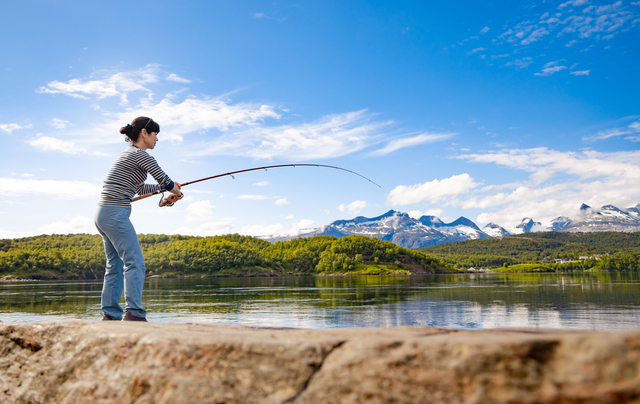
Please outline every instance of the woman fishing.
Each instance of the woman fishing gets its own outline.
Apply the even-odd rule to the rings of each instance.
[[[145,151],[154,148],[157,142],[157,135],[160,131],[159,124],[147,117],[139,117],[120,129],[120,133],[125,135],[125,140],[131,143],[121,154],[111,166],[104,184],[95,218],[96,227],[103,240],[106,259],[106,269],[101,299],[102,320],[146,321],[146,311],[142,305],[142,293],[145,276],[145,263],[135,229],[129,219],[131,211],[131,203],[135,194],[141,195],[169,191],[178,199],[182,197],[179,184],[174,182],[161,169],[154,158]],[[159,185],[144,184],[148,172]],[[124,289],[125,299],[124,313],[119,303]]]

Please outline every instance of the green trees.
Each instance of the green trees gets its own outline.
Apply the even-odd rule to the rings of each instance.
[[[197,237],[170,235],[143,235],[138,236],[145,258],[147,275],[174,275],[178,276],[199,275],[231,275],[240,276],[258,273],[265,274],[304,274],[346,272],[354,272],[371,265],[391,266],[395,263],[414,265],[423,272],[443,271],[445,267],[442,263],[419,252],[402,248],[392,243],[362,236],[353,236],[339,239],[328,236],[318,236],[310,238],[302,238],[271,244],[261,239],[235,234],[212,237]],[[11,240],[0,240],[0,277],[9,274],[22,278],[51,279],[71,279],[102,278],[105,262],[101,237],[96,235],[53,235]]]
[[[604,268],[604,261],[586,260],[577,261],[579,257],[610,253],[627,253],[633,255],[640,255],[640,233],[617,233],[613,232],[579,233],[546,232],[542,233],[529,233],[505,237],[501,239],[494,238],[474,240],[433,246],[421,249],[419,251],[465,268],[472,267],[492,267],[509,266],[517,264],[538,263],[545,260],[553,264],[555,257],[567,260],[570,256],[576,261],[560,265],[556,266],[556,270],[583,270]],[[614,264],[607,264],[607,268],[613,268]],[[632,261],[628,260],[629,265],[633,265]]]

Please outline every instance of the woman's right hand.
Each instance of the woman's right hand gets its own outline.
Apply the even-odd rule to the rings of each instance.
[[[181,187],[179,183],[175,182],[174,185],[174,187],[169,191],[173,194],[180,199],[183,195],[183,193],[181,191]]]

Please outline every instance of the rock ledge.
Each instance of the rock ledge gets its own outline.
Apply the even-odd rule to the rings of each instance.
[[[0,323],[0,403],[7,403],[419,403],[619,403],[640,401],[640,330],[614,333],[531,329],[512,329],[468,331],[430,328],[344,329],[311,330],[305,329],[276,329],[215,325],[69,321],[49,323]]]

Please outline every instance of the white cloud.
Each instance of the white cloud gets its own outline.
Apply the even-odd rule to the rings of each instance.
[[[51,124],[53,126],[58,129],[63,129],[72,124],[68,121],[58,118],[53,118]]]
[[[166,98],[155,104],[151,99],[144,99],[139,106],[113,115],[112,119],[104,124],[110,128],[117,127],[123,122],[128,122],[132,116],[144,116],[157,117],[161,126],[161,138],[165,136],[172,140],[181,141],[183,135],[194,133],[205,130],[213,129],[224,132],[234,129],[240,129],[254,126],[268,118],[279,119],[280,115],[274,111],[273,106],[250,103],[240,103],[232,104],[229,100],[222,97],[214,98],[199,98],[191,96],[178,103]],[[200,144],[194,147],[201,148]],[[216,140],[216,145],[220,142]]]
[[[262,200],[273,199],[280,198],[276,196],[256,195],[239,195],[235,198],[243,200]]]
[[[313,220],[304,219],[296,223],[293,223],[289,229],[287,229],[281,224],[273,224],[269,225],[263,224],[259,224],[246,226],[239,230],[239,234],[248,235],[256,237],[263,236],[295,236],[301,233],[301,231],[311,228]]]
[[[530,57],[522,57],[524,58],[517,59],[511,62],[506,63],[506,66],[515,66],[518,68],[525,68],[532,63],[533,63],[533,59]]]
[[[265,224],[255,224],[246,226],[240,229],[239,233],[244,235],[257,236],[284,235],[284,226],[281,224],[263,225]]]
[[[486,50],[487,50],[487,48],[481,47],[477,48],[476,48],[468,52],[468,54],[471,54]]]
[[[624,135],[631,134],[631,131],[625,130],[618,128],[609,129],[600,131],[595,135],[581,138],[586,141],[604,140],[609,138],[616,137]]]
[[[409,186],[400,185],[393,189],[387,196],[387,203],[391,205],[401,206],[424,202],[432,203],[441,202],[446,200],[466,193],[479,186],[470,175],[465,173],[440,180],[434,179],[433,181]]]
[[[269,120],[280,120],[285,112],[279,104],[271,104],[248,102],[233,102],[226,96],[213,97],[171,93],[159,100],[154,100],[152,85],[162,81],[161,77],[176,80],[179,76],[163,72],[158,65],[151,64],[141,69],[121,72],[98,72],[88,79],[73,79],[66,82],[53,81],[37,90],[41,93],[61,94],[79,98],[100,100],[104,98],[118,96],[125,102],[129,93],[139,91],[147,94],[134,106],[121,106],[116,110],[106,110],[95,104],[104,117],[103,121],[91,127],[92,137],[85,136],[87,128],[64,132],[64,136],[58,139],[50,137],[33,141],[33,146],[70,153],[83,153],[87,150],[104,150],[104,145],[122,142],[122,137],[113,134],[134,116],[151,116],[161,125],[160,141],[182,142],[187,135],[198,135],[201,141],[193,141],[185,144],[185,154],[192,156],[226,155],[250,157],[256,159],[290,158],[295,155],[297,160],[338,157],[359,151],[372,145],[381,143],[386,136],[383,130],[394,122],[375,119],[376,115],[363,110],[327,115],[315,121],[275,125]],[[6,126],[4,130],[9,131],[18,127]]]
[[[373,121],[374,114],[369,114],[364,110],[341,114],[330,115],[314,122],[295,125],[284,125],[272,127],[263,126],[224,134],[219,138],[207,144],[198,145],[193,155],[204,156],[218,154],[244,156],[261,159],[282,158],[290,159],[294,155],[298,161],[320,158],[338,157],[358,151],[378,140],[381,135],[380,130],[393,122],[387,121]]]
[[[431,143],[448,139],[456,135],[453,133],[425,133],[420,135],[392,140],[382,149],[372,152],[371,155],[385,155],[397,150],[408,147],[411,147],[426,143]]]
[[[208,222],[204,223],[196,228],[181,227],[170,233],[171,234],[189,235],[196,236],[205,237],[209,237],[218,235],[229,234],[233,228],[233,225],[227,221],[219,221],[215,222]]]
[[[561,71],[567,68],[566,66],[560,66],[559,63],[561,61],[552,61],[554,62],[549,62],[545,64],[541,72],[540,73],[536,73],[533,75],[542,76],[548,76],[560,71]]]
[[[179,83],[183,83],[186,84],[191,83],[191,80],[181,77],[173,73],[170,73],[166,78],[166,80]]]
[[[591,70],[583,70],[581,71],[573,71],[569,73],[576,76],[582,76],[589,75],[590,71]]]
[[[477,163],[489,163],[528,173],[530,178],[506,184],[493,184],[474,189],[471,194],[448,202],[454,206],[458,206],[464,209],[486,209],[477,219],[479,223],[495,222],[507,227],[517,225],[523,217],[527,216],[539,221],[548,221],[559,215],[571,216],[583,202],[593,206],[611,204],[622,207],[635,205],[640,199],[640,151],[602,153],[593,151],[571,152],[562,152],[545,148],[503,150],[488,153],[463,155],[458,158]],[[539,176],[539,171],[544,171],[545,175]]]
[[[533,42],[540,40],[544,36],[549,34],[549,31],[544,27],[537,29],[531,33],[528,37],[520,42],[521,45],[528,45]]]
[[[11,135],[14,130],[18,130],[31,128],[32,125],[28,125],[22,126],[14,123],[11,123],[7,124],[0,124],[0,130],[1,130]]]
[[[570,7],[574,7],[579,6],[585,4],[589,2],[588,0],[572,0],[568,1],[559,5],[557,9],[561,9],[568,6]]]
[[[632,130],[639,131],[640,133],[640,121],[638,121],[633,123],[629,125],[628,126],[628,127],[634,129]]]
[[[45,136],[40,136],[35,139],[27,140],[26,142],[31,145],[44,151],[58,151],[69,154],[79,154],[87,152],[79,148],[72,142],[66,141],[61,140],[56,138]]]
[[[284,206],[289,204],[290,202],[285,198],[281,198],[277,200],[276,200],[275,204],[279,206]]]
[[[490,28],[486,26],[484,28],[480,30],[480,34],[487,34],[485,33],[489,32]]]
[[[257,186],[269,186],[272,184],[268,181],[260,181],[262,182],[255,183],[252,185]]]
[[[79,233],[98,234],[92,219],[88,217],[79,216],[64,222],[57,222],[42,226],[43,227],[38,228],[38,232],[45,234],[75,234]]]
[[[76,98],[85,99],[89,99],[89,96],[97,96],[98,99],[119,96],[124,104],[127,102],[127,94],[136,91],[151,91],[143,85],[157,82],[160,71],[159,66],[155,64],[149,64],[143,68],[136,70],[114,73],[112,74],[104,71],[98,72],[91,77],[99,76],[95,80],[72,79],[66,82],[54,81],[48,83],[37,90],[38,93],[61,94]]]
[[[418,210],[413,210],[408,212],[408,214],[411,218],[418,219],[423,216],[434,216],[439,217],[444,214],[444,210],[437,208],[439,209],[430,209],[423,212]]]
[[[338,210],[341,212],[347,212],[350,214],[355,214],[353,215],[360,213],[363,209],[367,207],[367,202],[365,201],[357,200],[349,204],[342,204],[338,206]]]
[[[186,209],[187,216],[186,220],[187,222],[196,221],[204,221],[208,219],[213,215],[213,211],[216,207],[208,200],[203,200],[195,202],[189,204]]]
[[[55,196],[64,199],[89,198],[97,198],[100,194],[102,190],[102,185],[94,184],[81,181],[67,181],[45,180],[7,178],[5,178],[0,178],[0,186],[3,190],[3,196],[18,196],[38,194]]]

